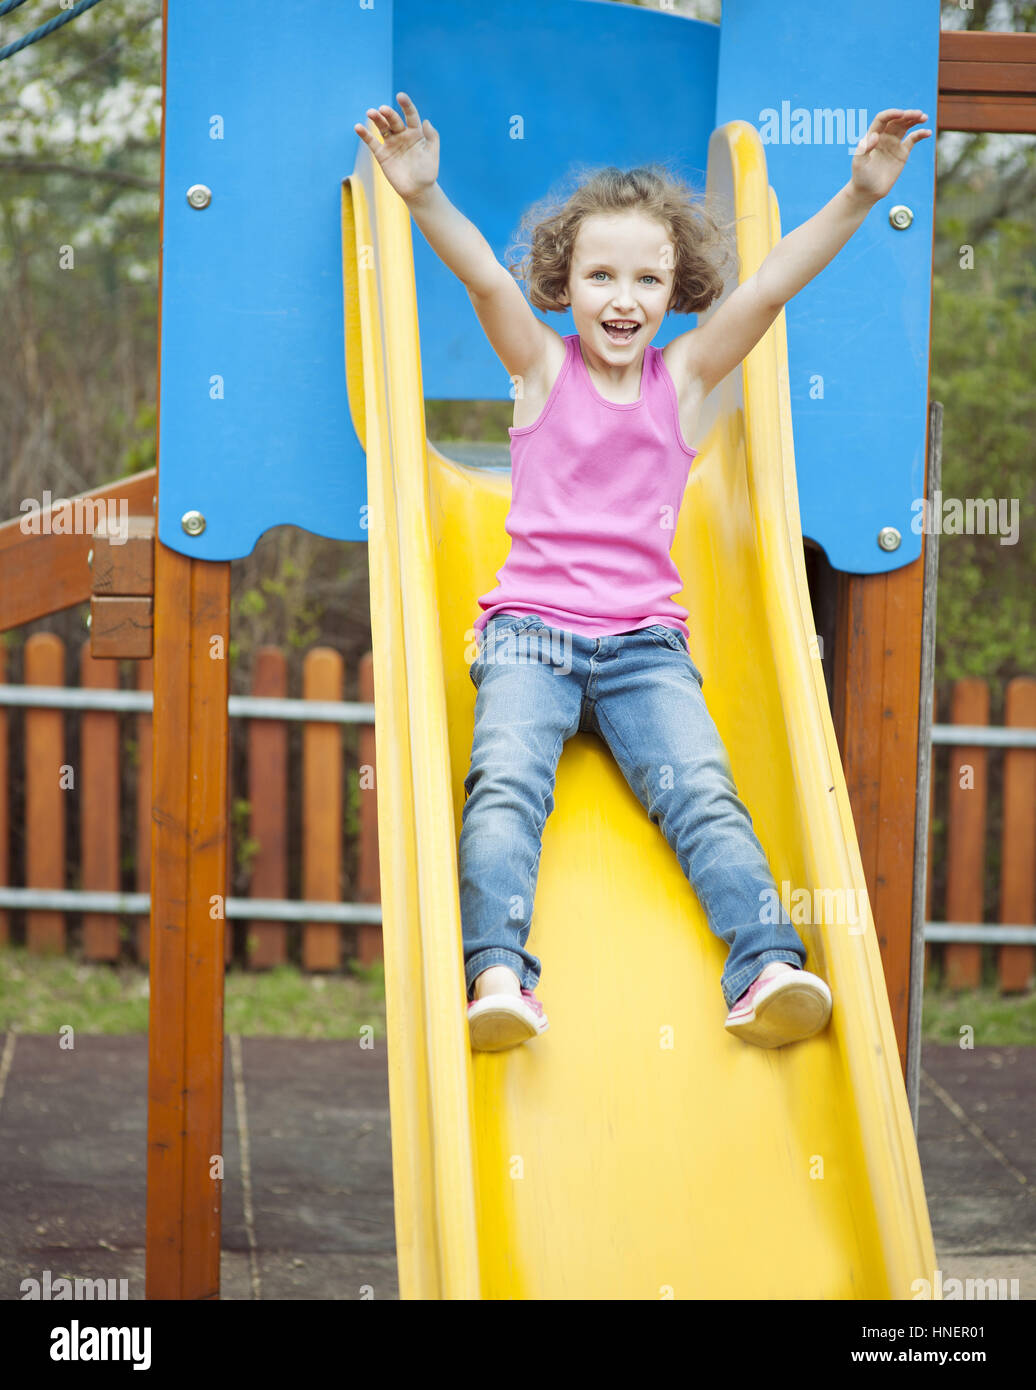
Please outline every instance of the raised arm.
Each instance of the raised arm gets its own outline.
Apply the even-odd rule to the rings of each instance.
[[[782,307],[829,263],[866,218],[871,207],[891,189],[915,144],[930,135],[930,131],[914,131],[904,140],[908,128],[927,118],[920,110],[887,109],[878,114],[856,148],[850,181],[815,215],[786,235],[769,253],[756,272],[735,289],[708,320],[673,343],[673,359],[679,371],[699,377],[707,393],[749,354],[777,317]]]
[[[528,376],[543,359],[546,341],[553,331],[537,319],[516,281],[496,257],[480,230],[451,203],[437,182],[440,138],[429,120],[421,121],[416,107],[404,91],[397,94],[403,117],[387,104],[367,112],[381,134],[383,143],[377,143],[367,128],[357,123],[353,128],[369,147],[393,189],[404,199],[415,222],[436,254],[466,287],[476,313],[493,348],[509,375]]]

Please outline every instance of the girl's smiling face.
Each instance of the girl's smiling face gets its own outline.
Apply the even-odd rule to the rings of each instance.
[[[637,361],[665,318],[673,287],[672,247],[667,227],[639,213],[627,213],[588,216],[580,226],[573,249],[566,302],[570,304],[577,331],[586,347],[610,365],[620,368]],[[622,323],[636,327],[622,329]]]

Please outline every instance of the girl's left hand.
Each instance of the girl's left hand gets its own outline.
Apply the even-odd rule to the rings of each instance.
[[[928,118],[921,110],[902,110],[893,108],[879,112],[858,144],[852,163],[851,181],[855,191],[864,196],[878,200],[887,194],[900,174],[914,145],[932,134],[927,130],[915,130],[906,135],[910,127]]]

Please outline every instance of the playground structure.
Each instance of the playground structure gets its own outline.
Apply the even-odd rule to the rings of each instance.
[[[802,923],[813,967],[832,981],[837,1013],[823,1038],[772,1056],[722,1035],[721,953],[673,857],[600,747],[581,734],[565,747],[544,844],[531,949],[543,947],[550,1032],[532,1048],[472,1057],[466,1037],[455,848],[474,702],[466,667],[475,602],[504,557],[507,474],[446,457],[427,442],[422,401],[442,395],[505,399],[509,388],[457,284],[412,237],[408,214],[350,130],[359,113],[404,86],[443,133],[443,185],[500,251],[524,203],[567,167],[570,155],[625,164],[670,153],[618,100],[603,114],[597,77],[619,53],[636,87],[672,92],[674,147],[734,204],[743,275],[754,270],[781,234],[838,189],[829,162],[795,163],[795,215],[776,196],[795,145],[765,147],[753,124],[772,70],[795,92],[824,23],[813,7],[728,3],[721,30],[668,15],[582,1],[501,5],[487,28],[467,0],[431,26],[415,0],[334,17],[326,43],[314,44],[310,0],[282,6],[279,36],[206,12],[206,50],[195,52],[200,5],[166,9],[159,469],[92,493],[127,499],[138,526],[128,546],[90,536],[9,538],[0,557],[21,569],[0,613],[8,627],[91,597],[93,655],[152,656],[155,667],[148,1157],[148,1298],[219,1297],[221,1127],[223,922],[212,914],[227,884],[226,774],[230,563],[275,523],[369,543],[397,1251],[403,1297],[903,1297],[935,1264],[903,1070],[908,1057],[916,761],[921,704],[922,538],[909,534],[910,499],[923,494],[928,415],[925,393],[931,198],[897,185],[896,200],[914,204],[910,245],[878,206],[858,235],[865,250],[825,272],[710,397],[673,549],[707,697],[778,882],[863,905],[862,921]],[[938,6],[913,4],[915,34],[868,6],[866,24],[878,34],[862,72],[850,18],[825,47],[843,105],[885,105],[885,92],[937,109]],[[852,466],[846,421],[861,454],[882,445],[859,408],[858,375],[877,345],[904,360],[882,418],[900,446],[873,473],[853,474],[853,506],[831,505],[831,468]],[[494,91],[493,113],[549,111],[563,87],[572,112],[572,148],[527,130],[510,163],[462,142]],[[603,29],[597,74],[529,74],[518,53],[568,43],[591,10]],[[832,356],[825,311],[850,287],[850,313],[894,263],[903,294]],[[793,388],[788,320],[833,382],[854,382],[815,419]],[[590,931],[603,959],[635,951],[636,971],[596,975],[593,999],[575,989]],[[284,107],[256,76],[257,66],[305,108],[290,137],[268,115]],[[343,140],[355,142],[355,168],[343,182]],[[620,1013],[631,1022],[618,1038],[601,1021]],[[812,601],[802,535],[826,552],[811,557]],[[829,615],[822,660],[814,611]],[[737,1255],[751,1231],[755,1255],[747,1270]],[[270,187],[278,139],[285,178]],[[472,90],[457,94],[455,70],[471,73]],[[502,31],[517,52],[496,56]]]

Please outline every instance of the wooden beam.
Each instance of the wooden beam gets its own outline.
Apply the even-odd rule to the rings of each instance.
[[[937,129],[972,132],[1036,133],[1036,34],[943,31],[940,36]]]
[[[155,532],[155,520],[153,514],[127,516],[125,529],[113,536],[102,529],[95,533],[91,565],[92,591],[95,596],[151,596],[154,590],[153,555]]]
[[[155,542],[155,573],[149,1056],[146,1273],[147,1299],[217,1299],[220,1287],[224,940],[227,885],[227,803],[230,563],[193,560]]]
[[[113,514],[117,517],[153,517],[158,478],[155,468],[97,487],[70,499],[54,498],[44,507],[0,525],[0,631],[19,626],[90,599],[93,584],[87,558],[94,545],[94,533],[101,518]]]
[[[153,608],[151,598],[123,596],[91,598],[90,626],[91,640],[91,654],[94,659],[148,659],[152,654]]]

